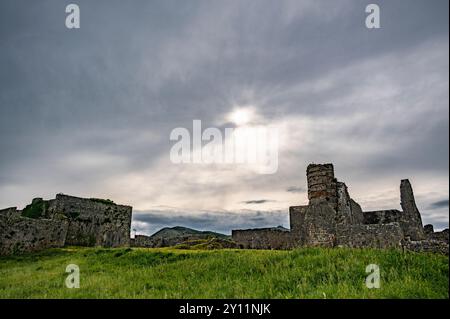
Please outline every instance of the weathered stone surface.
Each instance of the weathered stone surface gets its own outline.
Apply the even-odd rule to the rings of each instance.
[[[132,209],[130,206],[118,205],[105,200],[88,199],[58,194],[55,200],[50,201],[47,215],[52,216],[56,213],[61,213],[69,218],[69,226],[66,241],[66,245],[115,247],[130,246],[130,233]]]
[[[337,202],[336,219],[336,223],[337,227],[344,225],[348,225],[353,224],[352,208],[350,198],[347,187],[344,182],[336,182],[337,190]]]
[[[412,240],[420,240],[425,238],[421,216],[419,211],[416,205],[413,192],[412,187],[408,179],[401,180],[400,191],[401,205],[403,212],[402,217],[400,221],[402,228],[406,237],[408,237]]]
[[[364,219],[362,210],[360,205],[351,198],[349,194],[348,189],[345,183],[341,182],[336,182],[337,190],[337,198],[336,221],[337,227],[340,227],[340,225],[347,225],[362,224]]]
[[[65,245],[94,246],[112,247],[129,246],[130,240],[131,212],[132,208],[128,206],[117,205],[107,200],[81,198],[58,194],[56,199],[45,201],[41,198],[36,198],[23,211],[19,211],[15,208],[11,208],[0,211],[0,254],[6,254],[33,251],[51,247],[61,247]]]
[[[424,232],[426,236],[430,235],[434,233],[434,229],[433,225],[429,224],[428,224],[424,226]]]
[[[2,209],[0,211],[0,214],[9,215],[13,214],[20,215],[20,211],[17,210],[17,207],[12,207],[8,208]]]
[[[428,240],[412,241],[408,240],[403,243],[403,245],[405,249],[417,252],[425,252],[438,253],[442,254],[449,255],[449,245],[448,243],[437,240],[427,239]]]
[[[302,228],[305,223],[304,218],[305,220],[305,214],[308,207],[307,205],[303,206],[293,206],[289,208],[290,220],[290,227],[292,240],[295,245],[299,246],[303,245],[306,239],[305,234]]]
[[[335,209],[337,205],[337,193],[336,180],[334,176],[334,169],[332,164],[310,164],[307,168],[308,197],[310,204],[315,204],[324,202],[328,202]]]
[[[435,232],[427,234],[427,239],[429,239],[443,242],[448,244],[449,242],[449,229],[444,229],[443,231]]]
[[[307,246],[333,247],[336,243],[336,221],[335,223],[336,214],[335,210],[328,203],[324,202],[322,203],[314,204],[310,204],[306,210],[304,220],[304,224],[301,229],[304,233],[305,242],[303,243]]]
[[[402,212],[401,212],[397,210],[393,209],[391,210],[369,211],[363,213],[363,223],[366,224],[385,224],[389,223],[398,222],[400,221]]]
[[[359,248],[365,247],[378,248],[397,248],[401,247],[401,242],[404,236],[399,223],[395,223],[383,224],[357,225],[348,225],[338,228],[337,233],[337,239],[338,237],[337,245],[341,246]]]
[[[135,235],[134,239],[132,241],[131,245],[134,247],[155,247],[154,243],[151,238],[150,236],[142,235]]]
[[[353,224],[363,224],[364,222],[364,214],[361,207],[357,202],[350,198],[351,210],[352,210]]]
[[[260,229],[236,230],[232,230],[232,237],[233,241],[237,243],[241,248],[252,249],[288,249],[293,247],[291,233],[289,230],[278,228],[262,228]]]
[[[43,249],[57,247],[64,247],[65,240],[68,228],[68,220],[63,216],[58,216],[54,219],[34,219],[21,216],[19,210],[11,209],[8,211],[3,210],[0,216],[0,255],[5,255],[26,252],[38,251]]]

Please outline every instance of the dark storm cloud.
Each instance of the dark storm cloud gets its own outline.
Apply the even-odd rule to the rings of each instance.
[[[435,222],[437,223],[433,223],[434,229],[436,231],[441,231],[445,229],[448,229],[449,225],[448,226],[448,222]]]
[[[305,188],[303,187],[295,186],[291,186],[286,189],[287,192],[298,193],[300,193],[305,192]]]
[[[0,6],[0,207],[24,204],[36,196],[52,196],[60,191],[87,196],[111,196],[103,190],[113,182],[127,184],[126,176],[143,176],[143,172],[153,165],[159,169],[149,173],[148,183],[158,183],[157,174],[167,171],[156,164],[169,154],[168,136],[174,127],[192,127],[192,119],[201,119],[204,126],[231,126],[217,121],[235,105],[257,104],[258,111],[269,122],[281,119],[308,119],[308,136],[300,133],[306,126],[294,125],[289,151],[281,156],[278,174],[250,180],[236,180],[227,185],[200,182],[177,175],[175,183],[182,185],[194,200],[203,189],[214,189],[214,196],[228,195],[236,189],[231,185],[247,182],[248,194],[236,202],[252,197],[251,191],[263,187],[286,190],[286,185],[302,185],[306,163],[314,161],[334,162],[340,175],[355,183],[384,177],[411,176],[426,173],[433,177],[448,178],[448,0],[377,1],[381,9],[381,30],[369,30],[364,27],[365,6],[373,1],[274,1],[268,0],[194,1],[76,1],[81,10],[81,30],[69,30],[64,27],[66,3],[55,0],[41,1],[3,0]],[[167,185],[155,184],[155,198],[167,191]],[[287,193],[304,192],[302,186],[287,188]],[[136,195],[131,191],[123,196],[134,203]]]
[[[435,202],[431,204],[429,209],[438,209],[447,207],[448,209],[449,205],[449,201],[447,198],[446,200],[442,200]]]
[[[249,204],[261,204],[271,202],[273,202],[273,200],[261,199],[259,200],[251,200],[245,201],[242,203]]]

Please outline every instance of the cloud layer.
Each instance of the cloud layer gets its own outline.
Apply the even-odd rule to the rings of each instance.
[[[23,206],[36,196],[51,198],[58,192],[88,197],[103,197],[135,207],[135,221],[142,231],[153,231],[156,227],[179,224],[229,232],[231,228],[286,225],[287,206],[307,203],[305,168],[311,162],[333,162],[337,178],[346,182],[353,197],[366,209],[399,208],[399,184],[401,178],[410,178],[425,222],[444,227],[448,225],[449,83],[448,0],[378,1],[381,9],[381,30],[368,30],[364,25],[366,1],[342,1],[331,6],[329,1],[305,0],[188,1],[77,1],[81,10],[81,30],[69,30],[64,27],[65,4],[55,0],[34,2],[5,0],[0,4],[0,207]],[[203,127],[225,127],[230,113],[236,108],[249,106],[259,122],[278,127],[280,134],[278,172],[272,175],[260,175],[245,167],[229,165],[174,165],[169,159],[171,131],[178,126],[192,129],[192,120],[201,119]]]

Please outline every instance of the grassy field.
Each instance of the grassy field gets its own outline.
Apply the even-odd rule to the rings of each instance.
[[[236,250],[214,250],[138,249],[65,248],[48,250],[40,253],[0,258],[0,298],[449,298],[449,262],[448,257],[433,254],[403,253],[399,251],[364,249],[300,249],[292,251]],[[365,284],[367,264],[378,264],[381,272],[381,287],[377,289],[368,289]],[[67,289],[64,281],[68,275],[65,271],[67,264],[77,264],[80,269],[80,289]]]

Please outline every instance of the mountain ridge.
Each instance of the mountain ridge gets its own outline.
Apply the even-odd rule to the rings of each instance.
[[[180,236],[181,235],[201,235],[222,238],[230,238],[231,236],[216,232],[210,231],[204,231],[191,228],[182,226],[176,226],[172,227],[164,227],[159,230],[151,235],[150,236],[151,238],[155,238],[171,236],[176,235]]]

